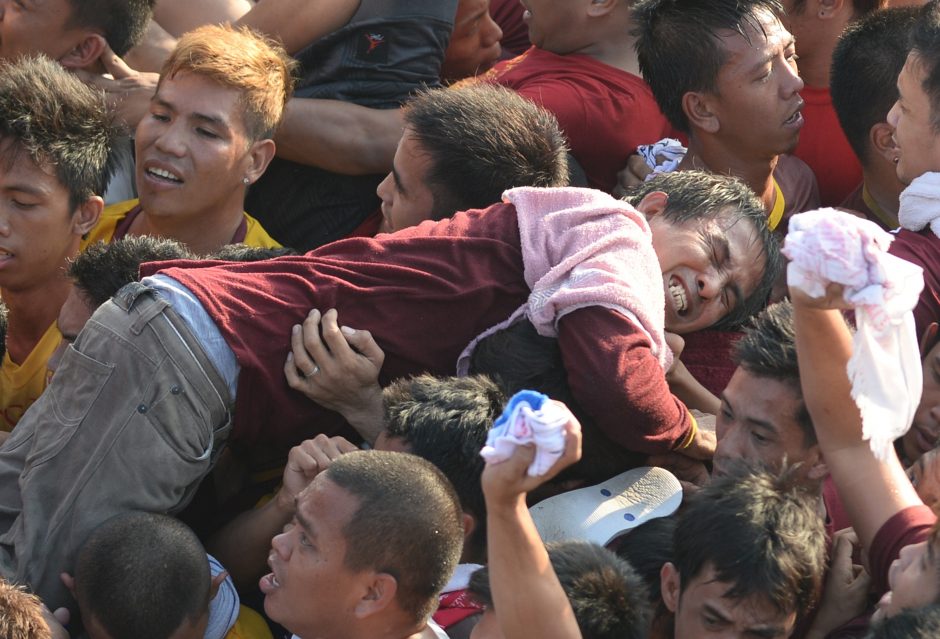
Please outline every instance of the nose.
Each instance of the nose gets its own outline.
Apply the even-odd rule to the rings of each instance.
[[[796,65],[785,64],[785,76],[783,81],[781,84],[785,97],[789,97],[802,91],[805,85],[805,83],[799,75]]]
[[[155,143],[155,147],[160,151],[170,156],[181,157],[185,154],[185,144],[179,126],[173,123],[163,129],[156,138]]]
[[[390,198],[389,196],[392,188],[393,176],[390,172],[379,184],[376,189],[377,196],[384,202],[388,202]]]
[[[710,300],[715,298],[720,295],[724,284],[723,279],[719,273],[713,268],[709,268],[708,270],[697,275],[696,282],[699,297],[705,300]]]
[[[293,525],[283,532],[273,537],[271,544],[272,548],[280,558],[286,561],[290,558],[291,550],[291,540],[290,538],[293,533]]]
[[[480,29],[484,32],[481,36],[481,42],[485,48],[500,42],[503,36],[503,33],[500,26],[496,23],[488,12],[487,12],[484,23]]]
[[[887,122],[891,127],[896,129],[899,117],[900,110],[899,103],[897,100],[890,110],[887,116]]]

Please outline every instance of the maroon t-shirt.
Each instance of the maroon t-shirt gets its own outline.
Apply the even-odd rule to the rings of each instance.
[[[924,288],[913,311],[918,337],[922,335],[927,326],[932,322],[940,322],[940,264],[940,239],[929,228],[916,232],[901,228],[894,233],[894,239],[889,248],[889,253],[913,263],[923,268]]]
[[[932,510],[924,504],[907,508],[895,514],[877,532],[872,542],[872,547],[869,551],[869,568],[874,590],[879,596],[888,591],[888,575],[892,562],[898,558],[903,547],[921,542],[927,539],[931,529],[935,524],[937,519]]]
[[[652,143],[667,136],[672,130],[659,108],[646,82],[640,77],[603,63],[590,56],[579,54],[558,55],[533,46],[520,56],[500,63],[484,74],[469,81],[483,81],[508,87],[554,114],[568,140],[572,154],[586,174],[589,186],[610,193],[616,184],[616,174],[626,166],[627,159],[639,145]]]
[[[512,204],[497,204],[484,211],[471,211],[375,238],[353,238],[330,244],[304,255],[250,263],[189,262],[151,263],[141,267],[142,277],[159,271],[190,288],[216,323],[240,364],[233,441],[247,445],[263,442],[286,448],[318,433],[351,435],[341,416],[323,408],[287,386],[283,371],[293,325],[301,323],[311,309],[337,309],[341,324],[370,331],[386,355],[379,383],[420,372],[454,375],[458,355],[475,336],[502,321],[525,302],[530,292],[525,281],[516,213]],[[663,372],[651,351],[648,336],[623,316],[604,307],[589,307],[567,314],[559,324],[559,344],[572,390],[580,405],[614,441],[629,449],[650,454],[671,449],[686,439],[691,423],[685,407],[669,393]]]

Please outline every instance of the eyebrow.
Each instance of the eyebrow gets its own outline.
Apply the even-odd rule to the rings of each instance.
[[[15,183],[15,184],[4,186],[2,190],[5,192],[17,192],[40,197],[47,195],[47,190],[39,188],[27,183]]]
[[[312,520],[301,514],[297,498],[295,498],[295,519],[307,535],[309,538],[316,539],[316,532]]]
[[[756,419],[751,417],[746,417],[745,421],[751,424],[765,429],[777,434],[778,430],[774,424],[765,420]],[[729,410],[733,408],[731,403],[728,398],[726,393],[722,392],[720,395],[720,400]]]
[[[752,67],[751,72],[754,73],[760,72],[767,64],[771,63],[776,56],[776,53],[770,53]],[[795,38],[791,35],[790,39],[784,46],[784,52],[797,44]]]
[[[228,122],[221,116],[195,112],[189,116],[192,119],[221,127],[228,128]],[[175,113],[178,112],[174,105],[155,95],[151,101]]]

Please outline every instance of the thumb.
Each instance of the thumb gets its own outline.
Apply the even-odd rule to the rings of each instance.
[[[119,56],[106,44],[104,49],[101,54],[100,59],[106,71],[116,80],[127,78],[136,75],[136,71],[127,65],[125,61]]]

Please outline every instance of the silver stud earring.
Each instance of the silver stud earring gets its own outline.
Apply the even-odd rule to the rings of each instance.
[[[247,186],[251,183],[249,178],[248,177],[244,177],[243,180],[242,179],[244,185]]]

